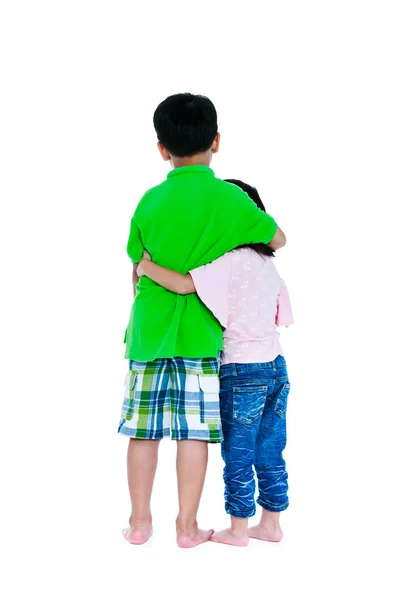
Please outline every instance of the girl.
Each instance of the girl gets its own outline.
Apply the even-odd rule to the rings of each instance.
[[[288,294],[285,286],[272,262],[273,251],[265,244],[250,244],[228,253],[211,263],[196,269],[185,275],[164,268],[152,263],[147,253],[138,267],[138,275],[147,277],[173,292],[184,295],[196,293],[219,321],[224,329],[224,350],[220,375],[221,386],[220,403],[223,432],[222,455],[224,462],[225,508],[231,519],[231,528],[212,534],[211,541],[246,547],[250,537],[268,541],[280,542],[283,534],[279,522],[280,512],[288,507],[286,466],[282,454],[286,444],[286,408],[290,386],[276,325],[289,325],[293,322]],[[262,515],[259,524],[248,529],[248,519],[256,513],[254,468],[257,474],[259,495],[257,501],[262,508]],[[244,189],[264,213],[265,208],[256,189],[238,180],[226,180]]]

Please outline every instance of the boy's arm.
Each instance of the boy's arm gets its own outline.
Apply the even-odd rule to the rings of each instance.
[[[283,232],[278,226],[272,216],[258,208],[254,202],[244,192],[240,203],[236,207],[235,218],[232,224],[233,229],[238,228],[241,239],[238,245],[242,245],[252,243],[264,243],[269,245],[271,249],[276,250],[282,247],[286,244],[286,238]]]
[[[188,295],[196,292],[193,280],[190,274],[186,275],[168,269],[152,263],[149,259],[144,257],[138,266],[137,271],[137,277],[145,276],[154,281],[154,282],[170,291],[180,295]]]
[[[251,242],[245,242],[248,243],[256,243],[261,240],[263,243],[267,244],[273,250],[277,250],[286,245],[286,236],[270,215],[261,211],[256,207],[254,207],[258,213],[259,221],[253,224],[251,230],[249,230],[251,238]],[[246,215],[243,219],[242,223],[251,222]]]
[[[275,234],[271,241],[267,245],[273,250],[277,250],[285,246],[286,242],[286,237],[282,230],[281,230],[279,226],[278,226]]]
[[[131,221],[130,229],[130,233],[127,246],[127,252],[133,263],[139,263],[142,258],[144,250],[144,246],[142,240],[140,231],[138,226],[136,223],[134,216]]]

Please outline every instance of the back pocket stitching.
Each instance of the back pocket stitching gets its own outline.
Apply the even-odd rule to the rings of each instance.
[[[287,405],[288,397],[290,390],[290,383],[285,383],[280,392],[276,400],[274,407],[274,411],[280,418],[284,419],[286,416]],[[282,410],[278,407],[283,404],[284,406],[284,410]],[[284,402],[281,397],[282,397],[283,393],[285,397],[285,398]]]
[[[233,418],[237,421],[245,425],[250,425],[256,421],[262,415],[265,405],[268,390],[268,386],[257,386],[253,387],[233,387]],[[251,418],[245,418],[241,417],[237,408],[237,402],[238,404],[237,396],[242,395],[249,393],[253,393],[256,392],[263,392],[263,402],[259,409],[257,415]]]

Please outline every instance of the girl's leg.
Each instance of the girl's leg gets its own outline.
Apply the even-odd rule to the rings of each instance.
[[[178,484],[179,508],[179,513],[176,522],[178,547],[186,548],[190,548],[209,540],[213,530],[202,530],[198,528],[197,521],[197,514],[205,480],[208,458],[208,442],[195,440],[183,440],[177,442],[177,455],[176,464]]]
[[[259,495],[257,502],[263,509],[261,520],[258,526],[249,529],[249,536],[268,541],[280,541],[283,535],[279,524],[279,514],[289,506],[287,493],[288,489],[286,465],[283,456],[283,451],[286,445],[286,408],[290,385],[287,379],[286,367],[281,367],[277,359],[275,384],[269,392],[267,401],[258,433],[255,456],[255,466],[258,479]]]
[[[248,544],[247,519],[255,514],[255,504],[254,500],[255,484],[253,468],[257,435],[267,395],[267,386],[260,385],[260,380],[265,374],[252,370],[247,371],[242,364],[240,376],[236,376],[227,378],[221,377],[221,415],[224,437],[222,445],[222,454],[225,464],[224,470],[225,492],[225,510],[231,517],[231,528],[213,534],[210,540],[238,546],[244,546]],[[257,384],[252,382],[257,378]]]
[[[152,533],[152,518],[150,506],[151,496],[157,464],[158,456],[159,440],[152,440],[130,439],[128,450],[128,458],[127,462],[128,470],[128,480],[132,509],[131,516],[129,522],[130,527],[123,531],[124,536],[131,544],[143,544],[149,539]]]

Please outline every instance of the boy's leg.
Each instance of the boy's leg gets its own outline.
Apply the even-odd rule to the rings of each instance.
[[[179,507],[179,513],[176,521],[177,535],[177,542],[180,547],[193,547],[210,539],[214,530],[202,530],[198,528],[197,519],[197,515],[206,473],[208,458],[208,443],[203,441],[193,440],[177,441],[177,455],[176,464],[178,485]]]
[[[274,387],[269,394],[258,435],[256,447],[255,466],[258,479],[259,495],[257,502],[263,509],[260,522],[257,526],[249,528],[249,536],[267,541],[277,542],[281,540],[283,535],[279,522],[280,512],[286,509],[289,505],[287,493],[288,489],[286,465],[282,455],[286,444],[286,414],[287,402],[290,386],[287,377],[286,366],[281,366],[277,358],[277,380]]]
[[[128,472],[128,482],[132,508],[131,516],[129,520],[130,527],[123,532],[126,539],[133,544],[141,544],[146,542],[150,537],[152,533],[152,518],[150,506],[151,496],[157,464],[158,456],[159,440],[152,440],[130,439],[128,450],[128,458],[127,462]]]
[[[192,359],[176,357],[171,362],[171,425],[172,439],[177,440],[177,471],[179,502],[179,513],[176,521],[177,531],[177,542],[180,547],[192,547],[209,540],[213,530],[199,530],[197,523],[197,513],[204,484],[208,458],[208,445],[209,441],[220,442],[222,438],[222,432],[219,405],[219,359]]]
[[[130,370],[126,378],[125,387],[125,394],[119,430],[120,433],[130,438],[128,450],[128,478],[129,490],[132,506],[131,516],[129,521],[130,527],[123,531],[125,538],[133,544],[142,544],[148,540],[152,532],[152,521],[150,507],[151,496],[157,464],[159,442],[162,437],[169,435],[170,407],[170,386],[169,361],[165,359],[160,359],[150,362],[144,362],[130,361]]]
[[[231,374],[232,365],[227,365],[221,369],[221,414],[224,438],[222,445],[222,454],[225,464],[224,470],[225,492],[225,510],[231,517],[231,528],[213,534],[212,541],[239,546],[246,546],[249,540],[247,532],[248,518],[255,514],[255,504],[254,500],[255,486],[253,467],[255,455],[255,447],[258,430],[267,395],[267,386],[260,385],[260,381],[265,375],[256,371],[241,370],[240,376]]]

